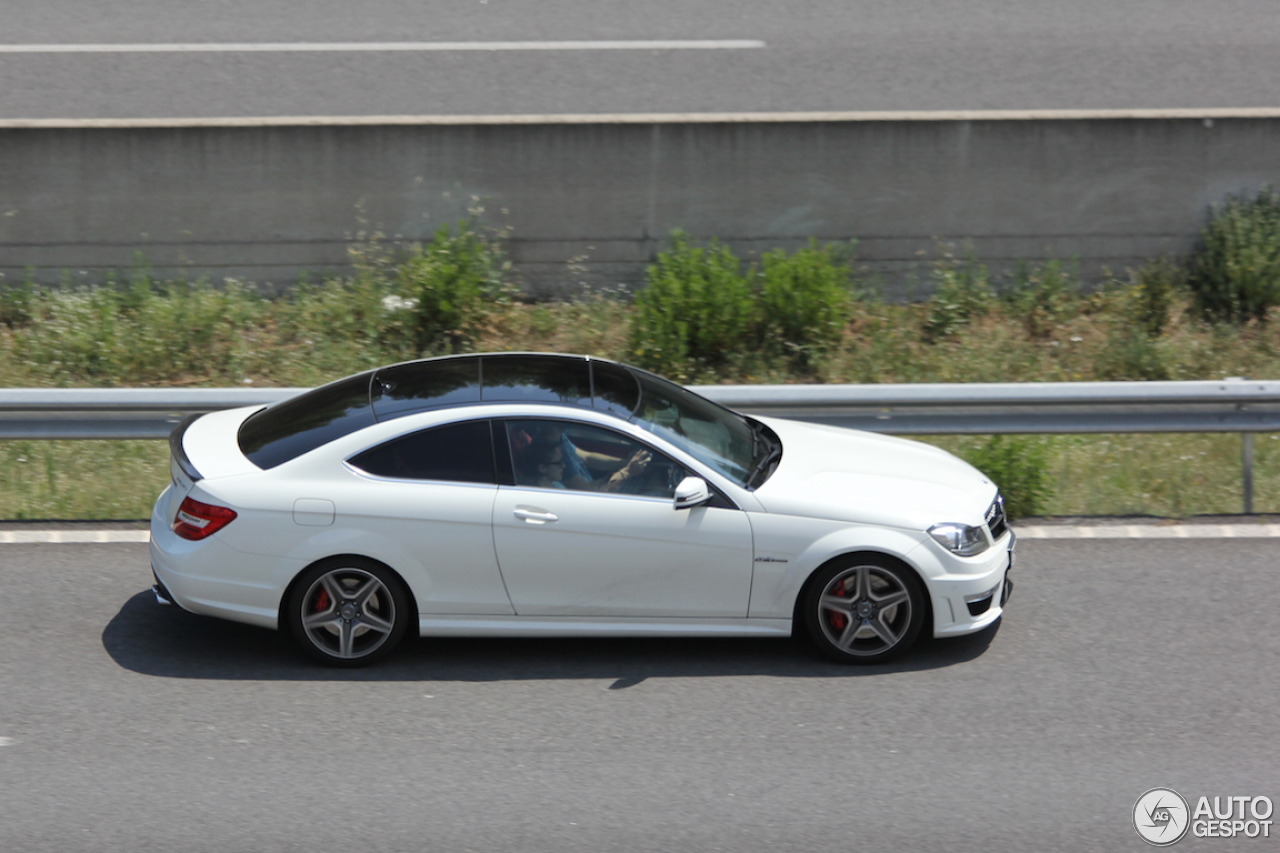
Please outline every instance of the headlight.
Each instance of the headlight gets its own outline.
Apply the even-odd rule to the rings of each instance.
[[[928,532],[938,543],[951,552],[960,556],[972,556],[980,553],[988,549],[990,545],[982,528],[968,526],[956,523],[943,523],[932,526]]]

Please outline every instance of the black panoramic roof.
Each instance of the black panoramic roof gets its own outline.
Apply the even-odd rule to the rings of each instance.
[[[238,437],[240,448],[253,463],[263,469],[272,468],[335,439],[380,422],[436,408],[485,403],[541,403],[591,408],[628,420],[640,402],[640,385],[630,369],[617,363],[583,356],[527,353],[502,353],[443,357],[402,363],[350,376],[273,405],[250,416],[241,426]]]

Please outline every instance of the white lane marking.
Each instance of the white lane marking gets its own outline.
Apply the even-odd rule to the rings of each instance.
[[[146,543],[150,541],[149,531],[143,530],[11,530],[0,532],[0,544],[55,544]]]
[[[1230,119],[1280,118],[1280,108],[1208,108],[1194,109],[893,111],[817,112],[624,113],[396,115],[350,115],[214,117],[91,118],[22,118],[0,119],[0,129],[35,129],[249,127],[349,126],[402,126],[670,124],[722,123],[726,124],[921,121],[1032,121],[1137,119],[1148,120],[1224,118]]]
[[[54,54],[59,53],[183,53],[206,52],[442,52],[643,50],[732,50],[765,48],[765,42],[758,40],[578,40],[572,41],[416,42],[248,43],[20,44],[0,44],[0,53]]]
[[[1186,538],[1208,539],[1229,538],[1280,538],[1280,524],[1235,524],[1213,525],[1182,524],[1177,525],[1071,526],[1013,526],[1019,538],[1038,539],[1132,539],[1163,539]]]
[[[0,747],[11,746],[15,741],[13,738],[8,737],[0,737]]]

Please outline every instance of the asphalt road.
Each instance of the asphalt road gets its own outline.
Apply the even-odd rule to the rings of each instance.
[[[423,851],[806,851],[847,849],[981,851],[1147,850],[1129,823],[1133,803],[1148,788],[1169,785],[1188,797],[1264,794],[1280,802],[1280,604],[1274,540],[1158,541],[1026,541],[1021,548],[1017,590],[1003,625],[974,638],[932,643],[897,666],[849,668],[818,661],[790,641],[412,641],[385,665],[356,673],[312,667],[273,633],[197,617],[154,604],[143,545],[0,545],[0,650],[0,850],[20,851]],[[1237,841],[1185,838],[1179,850],[1277,850],[1280,839]]]
[[[0,119],[264,116],[541,114],[556,113],[1276,107],[1280,82],[1280,20],[1274,0],[918,0],[823,0],[783,3],[760,0],[715,0],[694,4],[679,0],[469,0],[367,0],[358,4],[338,0],[99,0],[6,0],[0,46],[87,44],[283,43],[700,39],[763,40],[760,49],[296,53],[0,53]]]

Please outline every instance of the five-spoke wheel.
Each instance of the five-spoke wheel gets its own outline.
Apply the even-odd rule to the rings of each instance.
[[[356,558],[338,558],[313,565],[294,585],[287,607],[289,623],[294,635],[304,650],[324,662],[340,666],[356,666],[366,664],[389,653],[404,635],[410,617],[408,599],[398,578],[384,567],[372,561]]]
[[[823,567],[809,588],[804,605],[805,624],[812,639],[827,656],[846,662],[877,663],[893,657],[909,648],[921,631],[925,610],[922,584],[913,572],[892,560],[875,555],[855,555]]]

